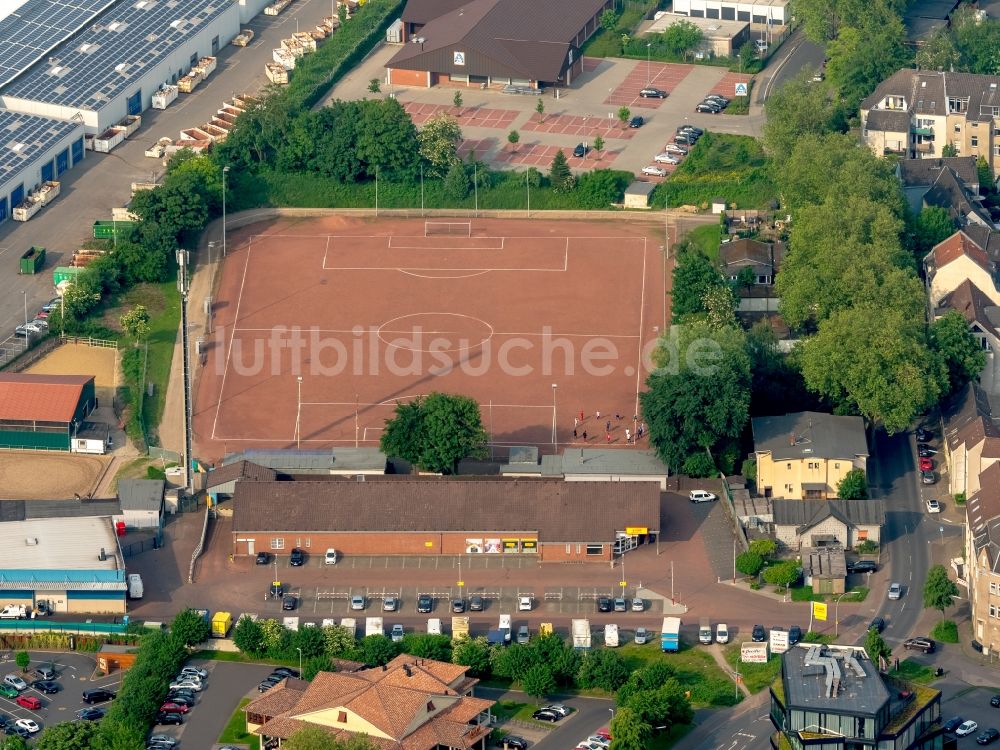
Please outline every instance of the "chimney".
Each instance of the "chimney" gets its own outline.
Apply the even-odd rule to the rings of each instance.
[[[411,668],[409,664],[404,664],[403,668],[405,673],[407,677],[412,677],[413,673]]]
[[[107,558],[106,552],[103,546],[100,550],[99,559],[102,562],[106,560]]]

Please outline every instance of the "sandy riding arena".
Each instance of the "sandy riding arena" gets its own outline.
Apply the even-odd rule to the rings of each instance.
[[[27,369],[26,373],[37,374],[70,375],[94,375],[96,394],[100,401],[110,404],[116,387],[119,383],[117,349],[107,348],[75,343],[66,343],[58,347]]]
[[[86,456],[68,453],[20,452],[0,452],[0,499],[73,499],[75,494],[86,496],[94,491],[105,468],[111,461],[111,456]]]

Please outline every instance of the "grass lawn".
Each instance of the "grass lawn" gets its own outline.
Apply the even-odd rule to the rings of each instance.
[[[679,746],[679,744],[694,728],[693,724],[673,726],[669,732],[656,735],[647,741],[645,746],[647,750],[667,750],[671,748]]]
[[[234,712],[218,740],[219,744],[233,744],[248,745],[251,750],[260,750],[260,738],[256,735],[246,733],[246,719],[242,708],[252,700],[247,698],[241,701]]]
[[[748,86],[748,91],[747,96],[730,96],[731,100],[725,111],[726,114],[733,115],[745,115],[749,113],[750,103],[750,99],[752,92],[754,81],[750,80]]]
[[[699,226],[688,232],[686,239],[699,248],[713,263],[717,263],[722,230],[720,224],[710,224]]]
[[[640,646],[630,643],[621,647],[619,651],[631,672],[653,662],[663,662],[670,665],[675,671],[678,681],[691,691],[691,702],[694,708],[732,706],[742,698],[736,692],[732,678],[721,669],[712,656],[705,649],[685,645],[679,653],[663,653],[654,643]]]
[[[918,663],[909,658],[900,663],[898,670],[890,670],[889,675],[913,682],[924,684],[928,684],[935,679],[934,670],[927,666]]]
[[[548,730],[556,728],[552,723],[538,721],[532,718],[532,715],[543,703],[525,703],[508,700],[501,700],[496,703],[491,712],[498,717],[501,721],[512,719],[525,722],[534,726]]]
[[[792,601],[800,602],[803,601],[816,601],[820,602],[829,601],[836,601],[839,595],[814,593],[811,586],[799,586],[791,588],[791,595]],[[858,587],[842,597],[839,601],[856,603],[864,601],[869,593],[869,589],[865,587]]]
[[[297,668],[299,663],[297,657],[286,659],[268,657],[259,659],[252,658],[239,652],[222,651],[218,651],[210,649],[202,649],[193,652],[191,658],[197,658],[209,660],[245,663],[255,663],[279,666],[284,666]]]
[[[931,637],[937,640],[948,643],[958,643],[959,639],[957,629],[957,624],[951,620],[940,620],[934,627],[931,632]]]
[[[781,660],[780,655],[772,655],[766,664],[740,662],[741,643],[732,643],[725,648],[725,658],[732,668],[742,674],[745,686],[752,693],[756,693],[772,684],[780,672]]]

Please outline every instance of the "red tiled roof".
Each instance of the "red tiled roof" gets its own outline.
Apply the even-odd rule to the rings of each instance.
[[[935,246],[932,251],[935,267],[939,269],[962,256],[967,256],[989,273],[992,273],[992,264],[986,252],[974,242],[972,238],[964,232],[959,230]]]
[[[84,387],[88,383],[94,381],[94,376],[84,375],[62,375],[0,374],[0,420],[12,420],[58,422],[68,423],[72,421]]]

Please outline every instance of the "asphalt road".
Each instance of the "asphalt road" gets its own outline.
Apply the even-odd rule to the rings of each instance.
[[[806,39],[800,27],[794,31],[784,43],[779,52],[772,58],[767,67],[758,78],[758,83],[754,86],[756,104],[764,104],[774,90],[796,76],[805,68],[818,69],[825,59],[825,53],[822,47]]]
[[[599,728],[608,726],[612,716],[611,710],[614,705],[612,701],[596,698],[554,696],[550,702],[564,704],[576,709],[571,715],[555,725],[555,728],[530,746],[544,750],[551,748],[569,748],[584,740]],[[476,695],[495,700],[511,700],[521,703],[537,704],[537,700],[521,692],[482,687],[476,687]],[[517,735],[521,733],[515,726],[511,726],[508,733]]]
[[[264,63],[271,59],[272,49],[299,26],[304,30],[314,27],[331,9],[329,0],[298,0],[282,15],[273,17],[260,14],[247,25],[257,36],[246,49],[228,45],[219,51],[217,71],[191,94],[181,96],[166,111],[148,110],[142,114],[142,128],[109,155],[88,151],[83,162],[61,176],[62,188],[60,197],[27,223],[8,221],[0,225],[0,339],[7,337],[6,327],[12,328],[24,319],[24,301],[22,291],[26,293],[29,319],[53,295],[52,268],[68,263],[75,249],[90,237],[94,220],[110,218],[112,208],[123,206],[129,201],[131,182],[156,180],[165,171],[161,161],[144,156],[144,150],[161,136],[179,137],[180,130],[206,123],[233,94],[257,91],[265,84]],[[48,250],[44,270],[35,276],[18,276],[19,256],[32,245],[44,246]]]

